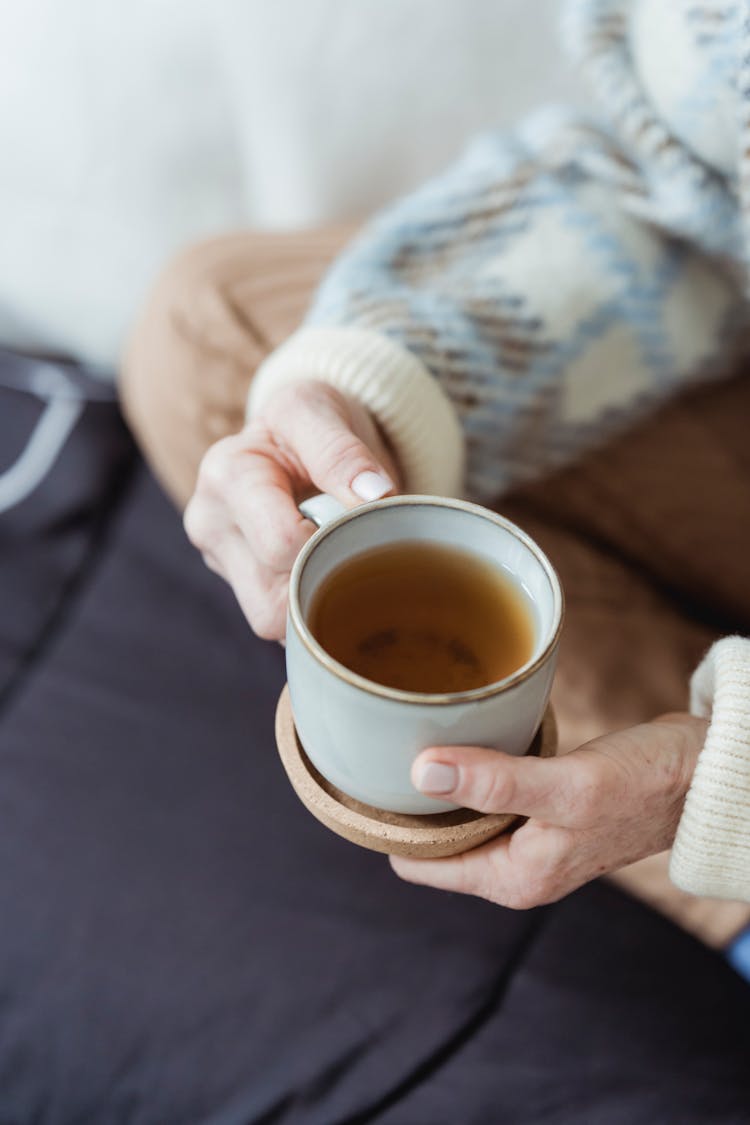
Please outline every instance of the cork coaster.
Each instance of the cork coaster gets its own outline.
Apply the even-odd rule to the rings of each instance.
[[[379,852],[419,858],[434,858],[450,856],[475,848],[508,829],[523,818],[513,814],[483,814],[465,808],[431,815],[408,815],[381,810],[350,797],[328,782],[310,762],[296,734],[288,689],[286,685],[278,702],[276,717],[276,741],[282,762],[294,790],[309,812],[335,833],[360,846]],[[557,748],[557,729],[553,711],[550,705],[528,753],[546,757],[554,756]]]

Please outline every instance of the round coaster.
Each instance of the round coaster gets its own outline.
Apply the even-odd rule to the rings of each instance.
[[[280,757],[293,788],[308,811],[335,833],[360,846],[379,852],[419,858],[445,857],[469,850],[505,831],[522,819],[514,814],[483,814],[465,808],[432,815],[412,815],[395,813],[373,807],[348,796],[326,780],[310,762],[297,736],[292,712],[288,686],[285,686],[278,703],[276,715],[276,739]],[[553,711],[550,705],[528,753],[546,757],[554,756],[557,748],[557,729]]]

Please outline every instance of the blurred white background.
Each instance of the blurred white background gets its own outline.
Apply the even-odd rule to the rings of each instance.
[[[61,351],[112,367],[132,317],[159,265],[180,246],[202,236],[241,226],[288,228],[365,215],[444,166],[476,131],[509,124],[528,109],[552,100],[575,100],[578,88],[558,45],[559,0],[201,0],[24,0],[0,0],[0,286],[0,343]]]
[[[458,154],[469,135],[480,129],[511,124],[518,116],[545,101],[576,98],[576,82],[560,49],[558,31],[560,0],[285,0],[249,3],[238,0],[226,25],[225,47],[235,104],[243,106],[241,150],[249,164],[243,169],[255,220],[268,225],[307,223],[370,211],[394,195],[420,182]]]

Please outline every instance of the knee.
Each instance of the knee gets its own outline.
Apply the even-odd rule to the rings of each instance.
[[[125,348],[120,373],[120,394],[125,416],[144,453],[170,492],[183,503],[189,493],[198,461],[210,443],[241,428],[249,380],[266,351],[252,327],[252,310],[243,309],[233,298],[233,283],[240,269],[247,275],[253,268],[252,256],[240,265],[237,260],[237,238],[232,236],[192,245],[176,254],[159,273],[138,315]]]
[[[196,243],[181,250],[164,266],[156,278],[137,317],[125,349],[122,370],[123,382],[163,383],[172,380],[201,379],[208,361],[239,365],[245,368],[260,361],[263,351],[256,334],[250,330],[252,310],[243,310],[233,298],[232,283],[236,278],[236,256],[232,252],[237,239],[230,237]],[[245,265],[246,272],[252,272],[253,265],[251,257]]]

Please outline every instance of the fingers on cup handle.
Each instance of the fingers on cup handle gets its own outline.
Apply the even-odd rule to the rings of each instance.
[[[230,584],[251,627],[261,638],[278,640],[284,637],[289,574],[299,549],[314,532],[314,525],[297,510],[288,473],[254,442],[253,435],[246,431],[215,444],[206,454],[201,465],[196,490],[185,511],[184,524],[189,539],[202,553],[207,565]]]
[[[238,528],[259,564],[278,574],[288,574],[296,556],[316,528],[299,512],[289,474],[249,429],[214,445],[206,454],[201,465],[197,494],[216,499],[225,510],[226,530]]]
[[[297,509],[297,492],[303,492],[308,480],[350,507],[363,500],[374,500],[394,490],[393,481],[365,443],[352,430],[344,399],[331,394],[328,389],[304,385],[290,389],[290,396],[278,398],[269,417],[251,422],[241,433],[219,441],[207,451],[201,464],[195,494],[185,512],[185,527],[189,538],[205,557],[207,564],[230,582],[253,628],[262,636],[276,636],[284,629],[278,622],[285,608],[289,573],[302,546],[316,530],[314,524]]]
[[[379,499],[395,490],[395,484],[386,470],[368,447],[353,431],[344,411],[314,388],[300,388],[295,398],[294,408],[274,419],[275,425],[284,439],[297,454],[314,484],[322,491],[331,494],[349,507],[361,502]]]
[[[259,566],[242,535],[236,532],[225,544],[224,565],[229,583],[248,622],[253,630],[261,639],[281,641],[285,636],[289,578],[285,575],[276,575]]]

